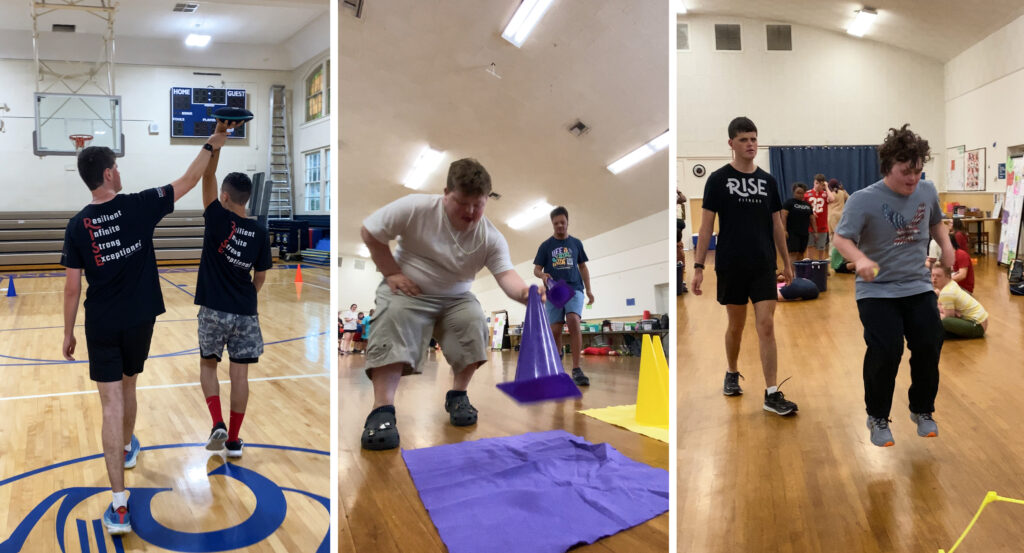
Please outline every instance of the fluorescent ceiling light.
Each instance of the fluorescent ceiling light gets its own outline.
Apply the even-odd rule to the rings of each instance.
[[[873,9],[867,8],[858,11],[854,22],[847,29],[848,34],[862,38],[877,16],[877,12]]]
[[[505,29],[501,36],[517,47],[521,47],[533,29],[549,8],[553,0],[523,0]]]
[[[207,46],[211,39],[210,35],[189,34],[184,43],[188,46],[199,47],[203,47]]]
[[[364,258],[370,258],[371,256],[370,252],[368,248],[365,244],[361,244],[357,250],[357,255]]]
[[[412,189],[419,189],[424,183],[426,179],[436,168],[440,162],[443,156],[443,152],[434,150],[428,146],[423,148],[417,159],[408,173],[402,182],[403,185]]]
[[[607,169],[614,174],[618,174],[668,146],[670,138],[669,131],[665,132],[642,146],[631,152],[607,166]]]
[[[676,4],[676,10],[677,14],[686,14],[687,12],[686,6],[684,4],[683,0],[677,0],[675,4]]]
[[[555,208],[544,199],[537,202],[521,212],[515,215],[507,221],[508,226],[514,230],[518,230],[524,228],[535,221],[549,214]]]

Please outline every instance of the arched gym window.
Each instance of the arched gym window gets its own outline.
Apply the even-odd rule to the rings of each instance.
[[[329,96],[330,92],[329,84],[330,64],[330,60],[328,59],[322,63],[315,66],[307,77],[305,83],[306,100],[305,121],[307,122],[315,120],[328,115],[330,102]]]

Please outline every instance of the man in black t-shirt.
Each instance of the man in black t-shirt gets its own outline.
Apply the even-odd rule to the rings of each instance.
[[[757,128],[747,117],[738,117],[731,122],[728,129],[730,148],[734,151],[733,161],[711,174],[707,180],[703,201],[703,212],[694,264],[695,272],[691,287],[695,295],[702,295],[703,271],[716,216],[720,218],[715,264],[719,303],[726,306],[728,317],[726,336],[726,350],[728,366],[722,393],[733,396],[742,394],[737,365],[748,300],[753,303],[763,372],[766,384],[763,409],[782,415],[797,412],[797,405],[786,399],[776,383],[777,353],[773,323],[777,295],[776,280],[776,247],[784,260],[783,276],[787,285],[792,281],[793,272],[786,246],[785,232],[779,212],[780,206],[775,178],[753,163],[757,153]]]
[[[86,147],[77,157],[78,173],[91,191],[92,201],[70,220],[66,229],[61,264],[67,268],[64,292],[64,337],[62,352],[66,360],[73,360],[77,343],[74,332],[82,286],[81,279],[83,272],[88,283],[85,304],[85,332],[89,361],[90,378],[97,382],[102,408],[102,439],[105,462],[114,500],[102,516],[104,524],[111,535],[131,532],[127,493],[124,484],[124,469],[135,467],[141,447],[133,433],[136,415],[136,381],[148,356],[155,318],[164,311],[152,239],[156,224],[174,209],[174,203],[194,187],[202,175],[214,149],[224,145],[226,132],[218,130],[208,141],[182,177],[167,185],[130,194],[119,194],[122,188],[114,152],[106,147]]]
[[[216,173],[220,151],[216,149],[203,177],[203,193],[205,229],[195,302],[200,308],[198,315],[198,330],[200,350],[201,385],[214,426],[206,444],[206,450],[219,451],[226,446],[228,457],[237,458],[242,456],[243,442],[238,436],[248,401],[247,365],[257,362],[263,351],[263,342],[257,311],[257,295],[272,264],[268,232],[254,220],[246,217],[246,206],[252,191],[251,179],[243,173],[231,172],[224,178],[218,199]],[[230,426],[226,428],[222,417],[217,370],[225,345],[228,351],[231,386],[230,409]],[[218,122],[218,129],[226,125]]]
[[[808,202],[804,201],[804,195],[807,190],[807,185],[801,182],[796,182],[793,186],[793,196],[784,202],[781,209],[782,222],[786,232],[787,249],[793,261],[804,259],[807,248],[809,237],[810,220],[813,213],[813,208]]]

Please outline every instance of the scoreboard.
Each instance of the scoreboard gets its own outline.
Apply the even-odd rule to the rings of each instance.
[[[171,114],[171,137],[209,137],[215,129],[216,121],[212,114],[217,109],[223,107],[247,108],[247,95],[245,89],[192,88],[180,87],[171,87],[170,92]],[[229,131],[228,138],[244,138],[247,124]]]

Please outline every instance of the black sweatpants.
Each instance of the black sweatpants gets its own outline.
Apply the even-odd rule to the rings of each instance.
[[[866,411],[871,417],[888,418],[891,410],[896,377],[903,352],[904,337],[911,352],[910,362],[912,382],[908,393],[910,411],[916,413],[933,413],[939,380],[938,366],[944,333],[937,307],[937,297],[932,291],[902,298],[868,298],[857,301],[860,318],[864,328],[864,339],[867,346],[863,367]]]

